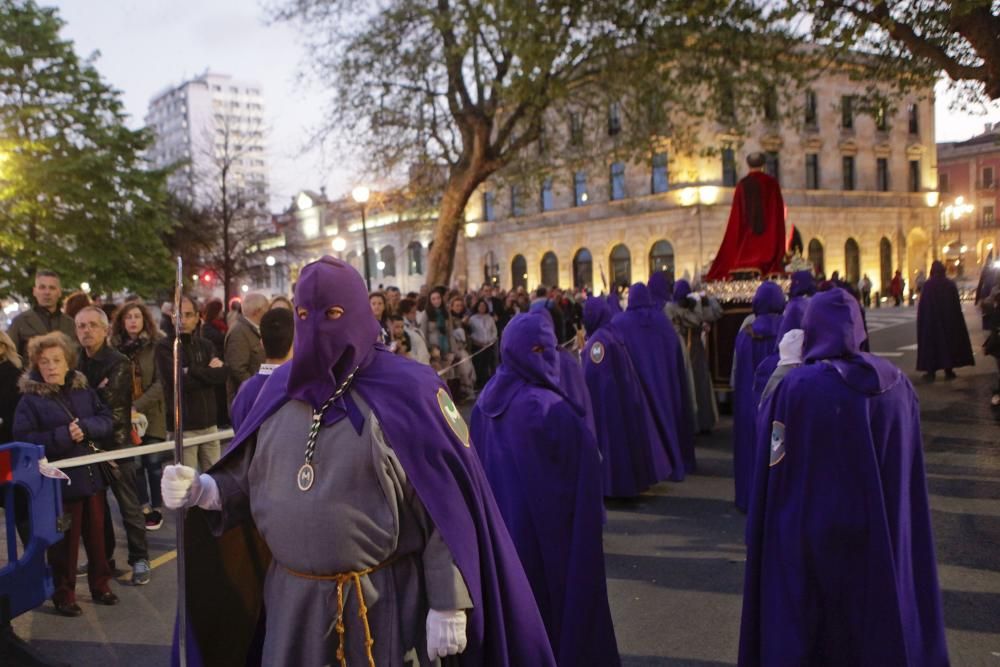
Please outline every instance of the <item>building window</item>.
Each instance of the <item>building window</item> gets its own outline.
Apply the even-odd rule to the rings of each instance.
[[[909,186],[910,192],[920,192],[922,188],[920,162],[919,160],[911,160],[909,163]]]
[[[580,145],[583,141],[583,122],[581,114],[578,112],[572,112],[570,115],[570,143],[573,145]]]
[[[383,277],[394,277],[396,273],[395,251],[393,246],[384,246],[380,252],[380,261],[382,265],[381,273]]]
[[[883,192],[889,191],[889,175],[888,158],[877,158],[877,170],[876,174],[877,186],[877,190]]]
[[[511,263],[511,272],[512,276],[511,284],[514,289],[520,287],[527,289],[527,264],[523,255],[518,254],[513,259]]]
[[[723,186],[732,187],[736,185],[737,179],[735,153],[734,149],[730,148],[724,148],[721,153],[722,163],[722,174]]]
[[[628,286],[631,282],[631,261],[630,252],[625,244],[618,244],[611,250],[609,264],[611,268],[611,276],[613,286]]]
[[[625,196],[625,164],[622,162],[614,162],[610,168],[610,200],[622,200]]]
[[[855,285],[860,279],[860,251],[857,241],[852,238],[848,238],[845,244],[845,271],[844,278],[850,284]]]
[[[941,193],[946,193],[950,191],[950,178],[948,173],[939,173],[939,181],[938,188]]]
[[[818,154],[807,154],[805,168],[806,181],[805,185],[806,189],[815,190],[820,189],[819,162],[819,158]]]
[[[811,90],[807,90],[805,94],[804,123],[808,128],[815,128],[818,124],[818,114],[817,97],[815,91]]]
[[[659,193],[666,192],[669,186],[667,166],[668,164],[668,157],[666,153],[655,153],[652,158],[651,192],[654,194]]]
[[[493,192],[489,191],[483,193],[483,214],[482,216],[484,221],[493,221],[495,214],[495,196]]]
[[[552,210],[553,206],[553,182],[551,176],[542,180],[540,203],[540,207],[543,212],[546,211]]]
[[[408,274],[410,276],[423,274],[422,262],[423,250],[421,243],[418,241],[412,241],[407,248]]]
[[[609,104],[608,115],[608,133],[610,137],[619,134],[622,128],[621,121],[621,114],[620,105],[616,102]]]
[[[780,167],[779,156],[777,152],[768,151],[765,155],[765,160],[764,171],[774,179],[780,181]]]
[[[650,273],[661,271],[667,273],[668,277],[672,279],[674,275],[675,265],[674,250],[670,242],[662,239],[655,242],[651,248],[649,256],[649,267]]]
[[[556,256],[552,251],[548,251],[543,257],[541,261],[541,284],[547,287],[554,287],[558,286],[558,261]]]
[[[730,123],[734,122],[736,114],[735,94],[732,85],[727,82],[723,82],[719,88],[719,100],[720,104],[719,111],[719,121],[725,123]]]
[[[887,238],[883,237],[880,241],[879,249],[880,267],[880,291],[884,294],[888,293],[892,278],[892,268],[893,264],[892,257],[892,248],[891,243]]]
[[[539,155],[544,155],[547,150],[547,145],[546,128],[543,122],[539,127],[539,131],[537,141],[537,146]]]
[[[510,189],[510,199],[511,215],[515,217],[524,216],[523,203],[523,199],[521,195],[521,187],[517,185],[512,185]]]
[[[816,239],[811,239],[808,245],[808,260],[813,267],[817,276],[825,276],[824,257],[824,249],[822,243]]]
[[[908,107],[908,130],[910,135],[919,135],[919,106],[915,103],[911,103]]]
[[[991,227],[995,226],[995,206],[984,206],[982,209],[982,226],[987,227]]]
[[[586,248],[581,248],[575,255],[573,261],[573,285],[574,289],[592,288],[593,284],[593,262],[591,252]]]
[[[877,131],[885,132],[889,130],[889,124],[887,104],[884,102],[879,103],[875,111],[875,120]]]
[[[764,99],[763,102],[763,111],[765,120],[772,123],[778,121],[778,112],[777,95],[774,86],[766,86],[763,92]]]
[[[589,197],[587,192],[586,177],[586,171],[578,171],[574,173],[574,206],[580,206],[585,205],[588,201]]]
[[[854,100],[853,96],[846,95],[841,97],[841,128],[844,130],[851,130],[855,127],[853,125],[854,119],[854,113],[853,104]]]
[[[984,167],[982,170],[980,187],[983,189],[992,189],[995,187],[994,174],[994,167]]]
[[[843,190],[847,191],[851,191],[855,189],[855,160],[854,156],[843,156],[842,161]]]

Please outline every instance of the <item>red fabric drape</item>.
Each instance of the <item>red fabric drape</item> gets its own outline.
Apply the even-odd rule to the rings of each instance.
[[[758,268],[763,275],[782,271],[786,247],[785,226],[785,208],[779,184],[775,179],[762,172],[752,172],[737,184],[725,235],[711,268],[707,275],[707,280],[728,280],[733,269]],[[755,216],[759,212],[762,225],[761,233],[755,233],[753,228]],[[759,204],[759,211],[754,210]]]

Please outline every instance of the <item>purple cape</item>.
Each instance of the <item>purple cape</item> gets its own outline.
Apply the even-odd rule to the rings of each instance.
[[[885,360],[858,352],[864,331],[855,299],[839,289],[812,298],[804,325],[806,365],[792,370],[761,406],[760,425],[767,430],[770,446],[759,451],[758,478],[748,517],[748,546],[739,657],[740,667],[810,665],[904,665],[908,667],[945,667],[948,663],[922,455],[919,407],[913,388],[901,372]]]
[[[265,382],[269,376],[259,374],[255,374],[244,382],[240,387],[234,399],[229,411],[231,423],[234,430],[238,432],[241,424],[242,424],[257,398]]]
[[[789,331],[800,328],[808,303],[808,299],[802,296],[791,298],[785,307],[779,328],[776,335],[776,342],[780,343],[784,335]],[[765,388],[780,359],[776,348],[774,352],[763,360],[758,365],[754,375],[753,388],[754,405],[759,405]]]
[[[308,402],[327,399],[322,394],[353,368],[358,368],[351,386],[371,408],[409,480],[448,547],[475,606],[468,614],[467,649],[454,660],[458,665],[554,665],[553,655],[527,580],[476,454],[472,451],[463,421],[446,416],[445,400],[451,406],[444,384],[430,367],[395,355],[374,341],[378,336],[362,279],[354,269],[340,261],[326,257],[303,268],[296,290],[295,357],[269,377],[247,418],[219,464],[255,438],[260,425],[296,395]],[[249,643],[225,645],[231,655],[250,655],[259,644],[259,610],[253,610],[254,599],[259,607],[261,579],[250,583],[203,576],[200,586],[188,585],[191,664],[200,664],[199,645],[209,647],[219,644],[222,629],[229,631],[235,620],[213,612],[221,600],[234,597],[244,625],[233,633]],[[237,526],[216,539],[194,532],[206,522],[195,515],[186,539],[188,571],[212,568],[211,560],[225,560],[237,565],[260,556],[261,549],[252,549],[253,526]],[[353,401],[331,409],[325,422],[351,416]],[[333,306],[344,308],[338,317]]]
[[[530,313],[517,316],[506,326],[502,343],[503,362],[480,396],[472,412],[471,428],[474,444],[532,588],[559,666],[620,664],[608,602],[602,543],[602,504],[599,452],[582,414],[557,388],[559,365],[555,336],[548,320]]]
[[[634,497],[654,484],[668,478],[672,470],[653,417],[643,396],[641,382],[625,346],[614,325],[608,324],[591,332],[583,352],[584,372],[592,403],[598,445],[602,455],[604,496]],[[603,299],[590,298],[585,305],[585,316],[592,310],[608,310]]]
[[[930,276],[926,281],[919,297],[917,317],[917,370],[927,372],[975,365],[969,336],[955,283],[946,277],[943,264],[937,260],[932,266]]]
[[[662,271],[656,271],[651,276],[647,284],[648,289],[655,305],[662,309],[672,298],[672,293],[675,289],[666,273]]]
[[[659,438],[664,444],[672,471],[670,479],[677,481],[683,480],[685,473],[694,462],[693,427],[689,416],[691,411],[685,401],[687,397],[687,382],[682,348],[675,330],[663,311],[655,307],[645,285],[637,282],[630,290],[627,310],[613,318],[612,325],[624,344],[637,372],[648,409],[653,416]]]
[[[735,493],[735,504],[742,511],[746,511],[752,474],[752,460],[754,445],[754,428],[756,408],[753,389],[757,366],[767,357],[777,351],[777,333],[781,323],[784,304],[784,296],[779,285],[769,281],[761,284],[753,300],[753,310],[755,318],[752,324],[739,332],[735,344],[733,378],[733,454]]]

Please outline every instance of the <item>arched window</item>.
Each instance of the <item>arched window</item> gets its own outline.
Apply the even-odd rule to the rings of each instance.
[[[488,251],[484,257],[483,261],[484,275],[484,283],[488,285],[494,286],[499,283],[499,266],[496,262],[494,251]]]
[[[423,274],[423,249],[420,241],[412,241],[407,247],[407,259],[408,267],[407,271],[410,276]]]
[[[883,237],[880,242],[879,250],[881,290],[884,294],[887,291],[892,279],[893,273],[892,248],[892,244],[887,238]]]
[[[380,250],[381,274],[384,277],[396,276],[396,264],[394,246],[387,245]]]
[[[364,273],[362,263],[362,259],[360,253],[353,250],[348,252],[346,256],[346,261],[360,273],[363,276]]]
[[[527,264],[523,255],[518,254],[513,259],[511,263],[511,284],[514,289],[521,287],[527,289]]]
[[[609,259],[609,264],[611,268],[611,278],[614,285],[627,285],[631,284],[631,257],[629,249],[623,244],[618,244],[612,249]]]
[[[824,249],[822,243],[816,239],[811,239],[808,246],[808,260],[813,267],[815,274],[819,276],[825,276],[824,255]]]
[[[593,260],[590,251],[586,248],[580,248],[574,256],[573,261],[573,287],[576,289],[593,288]]]
[[[377,266],[379,261],[375,249],[369,247],[367,252],[368,260],[368,270],[370,273],[370,277],[372,280],[371,290],[377,287],[376,279],[380,276]],[[362,274],[364,277],[364,265],[362,265]]]
[[[858,243],[852,238],[848,238],[845,244],[845,271],[844,280],[849,283],[856,284],[860,278],[860,253]]]
[[[667,272],[667,277],[673,279],[675,266],[674,251],[671,243],[665,240],[658,240],[653,245],[649,254],[649,268],[650,274],[659,271]]]
[[[541,284],[547,287],[554,287],[558,286],[558,261],[554,252],[550,251],[543,256],[541,263]]]

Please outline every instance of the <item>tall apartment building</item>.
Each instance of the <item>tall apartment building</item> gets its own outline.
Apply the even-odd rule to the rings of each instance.
[[[264,103],[260,85],[254,82],[238,80],[228,75],[207,72],[197,77],[163,91],[151,100],[145,122],[155,133],[156,141],[148,156],[156,168],[180,164],[167,181],[171,191],[202,205],[207,205],[220,200],[220,175],[223,162],[229,165],[228,187],[246,201],[254,202],[264,209],[268,205],[269,181],[266,155]]]

